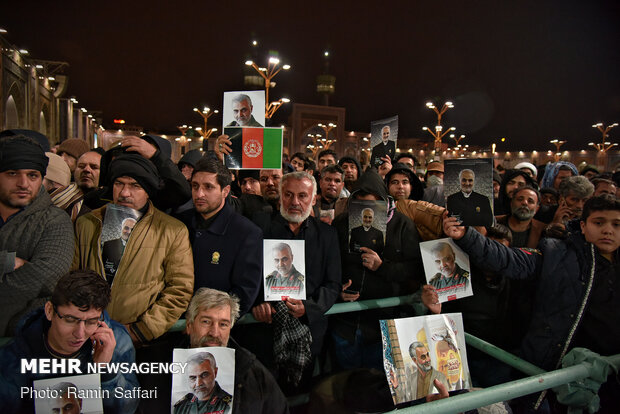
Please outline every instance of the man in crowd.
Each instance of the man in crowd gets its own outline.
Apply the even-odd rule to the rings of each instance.
[[[441,242],[434,245],[431,250],[436,266],[439,271],[428,283],[437,289],[441,289],[459,285],[464,283],[466,288],[469,282],[469,272],[461,268],[456,261],[455,253],[449,243]]]
[[[290,162],[291,166],[293,167],[295,171],[304,171],[307,169],[308,165],[308,160],[304,153],[298,152],[294,154],[293,155]]]
[[[32,139],[20,135],[0,138],[0,336],[11,336],[19,319],[28,312],[44,304],[51,294],[58,278],[69,270],[74,242],[72,225],[68,216],[59,209],[53,206],[49,196],[41,184],[48,164],[48,159],[40,145]]]
[[[459,172],[460,191],[447,197],[447,208],[451,215],[458,215],[463,223],[480,226],[491,225],[493,218],[490,202],[488,198],[474,190],[475,182],[475,174],[473,170],[465,169]]]
[[[332,265],[341,261],[335,229],[310,216],[315,199],[316,185],[314,178],[305,172],[294,172],[283,176],[281,183],[281,198],[280,213],[263,227],[264,239],[300,239],[305,241],[306,285],[306,300],[297,300],[289,298],[280,302],[263,302],[261,294],[251,312],[257,320],[265,323],[244,326],[241,333],[247,339],[239,341],[251,349],[256,349],[256,354],[265,365],[278,373],[283,384],[297,386],[302,379],[302,373],[307,378],[312,374],[311,362],[320,352],[327,326],[327,319],[324,314],[334,303],[339,291],[341,277],[340,268]]]
[[[71,172],[65,161],[59,156],[50,152],[45,153],[49,161],[43,180],[43,185],[48,193],[50,194],[65,188],[71,184]]]
[[[91,210],[83,203],[85,195],[98,188],[99,182],[101,156],[98,152],[92,151],[87,151],[78,158],[76,167],[73,174],[74,182],[62,189],[56,191],[50,195],[53,203],[71,216],[72,221],[76,221],[77,217],[86,213]]]
[[[235,212],[233,207],[225,201],[230,192],[231,174],[227,167],[217,160],[205,158],[196,163],[191,180],[193,203],[195,207],[179,216],[180,220],[186,224],[192,245],[194,261],[194,290],[207,287],[231,293],[240,298],[242,315],[246,313],[254,303],[262,282],[263,243],[261,230],[248,219]]]
[[[339,215],[333,223],[338,235],[343,279],[340,286],[340,300],[346,302],[391,297],[415,293],[423,280],[419,246],[419,237],[415,225],[409,218],[397,211],[393,211],[387,218],[385,236],[377,229],[376,243],[370,243],[350,250],[349,231],[349,212]],[[382,369],[381,350],[381,337],[378,320],[398,317],[394,310],[390,308],[334,315],[330,316],[330,329],[338,365],[346,370],[363,367]],[[388,203],[388,211],[393,210],[393,203],[389,198],[383,181],[375,169],[369,169],[358,179],[350,200],[381,201]],[[370,209],[364,213],[369,228],[375,218]],[[355,239],[352,231],[351,240]]]
[[[426,186],[422,200],[428,202],[441,206],[445,206],[445,201],[443,185],[444,171],[444,167],[442,163],[438,161],[432,161],[427,164],[427,171],[424,178]]]
[[[227,126],[256,127],[263,127],[254,117],[252,114],[253,110],[253,105],[250,97],[245,94],[239,94],[232,98],[232,109],[234,121],[230,122]]]
[[[320,202],[318,203],[317,210],[326,210],[335,209],[336,202],[339,198],[344,187],[343,174],[341,167],[335,164],[330,164],[322,169],[321,172],[319,184],[320,188]]]
[[[179,161],[177,165],[179,169],[187,181],[191,181],[192,173],[196,164],[202,157],[202,153],[197,149],[193,149],[184,154]]]
[[[423,196],[424,190],[423,186],[416,174],[405,164],[396,163],[393,167],[387,174],[385,179],[389,194],[397,201],[409,199],[414,200],[421,200]]]
[[[405,152],[406,153],[400,153],[396,156],[395,161],[395,163],[399,163],[403,164],[410,170],[415,173],[416,159],[413,155],[410,154]]]
[[[159,177],[155,166],[147,159],[137,154],[124,154],[115,158],[110,165],[108,180],[112,185],[112,198],[114,204],[135,209],[141,214],[133,230],[121,260],[115,264],[115,274],[106,273],[106,278],[111,287],[111,300],[108,310],[112,318],[126,325],[134,343],[147,343],[165,333],[179,318],[186,308],[193,290],[194,277],[191,248],[186,226],[155,208],[150,200],[159,187]],[[105,206],[77,219],[76,225],[76,248],[73,268],[91,268],[104,275],[103,262],[117,258],[104,258],[98,247],[106,210]]]
[[[65,161],[73,174],[75,170],[77,165],[77,161],[85,152],[89,151],[89,145],[85,140],[77,138],[70,138],[62,141],[57,151],[57,155],[61,156]]]
[[[222,346],[235,349],[235,387],[233,407],[233,413],[288,413],[288,405],[286,399],[273,377],[255,356],[246,349],[240,346],[230,335],[232,327],[239,316],[239,301],[236,297],[220,291],[201,287],[196,293],[191,301],[186,314],[187,322],[186,332],[189,337],[189,344],[185,341],[184,346],[199,347]]]
[[[327,149],[319,152],[317,159],[317,167],[319,172],[323,170],[327,165],[337,164],[338,160],[336,152],[330,149]]]
[[[68,273],[61,277],[54,288],[51,298],[43,307],[30,314],[22,321],[14,341],[0,350],[0,400],[3,412],[19,414],[33,412],[33,401],[20,393],[22,387],[31,387],[34,380],[51,378],[60,374],[33,372],[21,373],[21,359],[60,359],[69,358],[78,360],[81,372],[87,372],[87,363],[116,364],[130,364],[135,362],[135,352],[131,339],[122,325],[111,319],[104,311],[110,300],[110,288],[102,276],[91,270],[80,270]],[[101,389],[107,391],[111,396],[102,400],[105,412],[122,413],[134,412],[138,403],[138,398],[124,397],[118,398],[115,394],[116,389],[132,391],[140,386],[134,373],[107,372],[101,374]]]
[[[605,194],[609,194],[615,196],[616,196],[617,188],[615,184],[612,180],[601,178],[595,178],[591,180],[591,181],[595,188],[594,192],[594,196]]]
[[[361,174],[361,168],[359,162],[355,158],[346,156],[339,159],[338,165],[342,168],[344,175],[344,185],[343,192],[341,197],[349,197],[355,183]]]
[[[565,224],[568,221],[581,218],[584,204],[594,193],[594,185],[588,179],[583,176],[574,176],[563,179],[559,186],[559,203],[552,220],[553,223]]]
[[[532,164],[528,162],[522,162],[515,165],[514,169],[523,171],[524,172],[529,175],[532,180],[536,180],[538,172],[537,168]]]
[[[239,170],[238,176],[239,180],[239,184],[241,189],[242,194],[251,194],[261,196],[261,188],[259,178],[259,170]]]
[[[540,193],[535,188],[528,185],[514,190],[511,202],[511,214],[496,217],[498,223],[505,225],[510,229],[512,236],[512,241],[511,245],[514,247],[523,247],[536,248],[540,239],[543,230],[545,226],[543,222],[533,219],[540,207]]]
[[[227,392],[221,388],[216,379],[218,371],[217,363],[214,356],[209,352],[200,352],[191,356],[187,361],[186,374],[188,378],[188,382],[191,392],[185,395],[182,399],[175,403],[173,411],[174,414],[189,414],[197,412],[202,413],[214,413],[231,414],[231,408],[232,396]]]
[[[371,155],[371,165],[374,167],[378,167],[382,162],[382,158],[388,157],[393,160],[395,155],[396,149],[396,145],[394,140],[390,140],[390,125],[385,125],[381,130],[381,135],[382,141],[373,147]]]

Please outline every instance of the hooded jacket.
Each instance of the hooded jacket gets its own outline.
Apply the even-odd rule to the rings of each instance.
[[[29,206],[13,216],[0,227],[0,269],[1,273],[0,286],[0,336],[11,336],[18,321],[28,312],[44,304],[51,295],[58,279],[69,270],[74,242],[72,223],[68,215],[60,209],[52,205],[49,195],[42,186],[37,196]],[[28,262],[14,271],[15,257],[23,259]]]
[[[131,329],[141,341],[146,342],[163,335],[180,317],[187,307],[193,291],[194,279],[193,257],[187,229],[181,222],[156,209],[149,200],[147,211],[136,224],[127,243],[111,287],[111,301],[107,309],[112,318],[124,324],[131,324]],[[106,210],[105,206],[79,218],[76,222],[76,233],[75,254],[73,264],[73,269],[86,268],[94,270],[100,274],[105,275],[102,259],[101,236],[103,220]]]
[[[414,223],[410,219],[394,209],[393,202],[389,197],[383,181],[375,170],[369,169],[358,179],[348,203],[360,192],[373,194],[388,202],[388,221],[386,229],[385,245],[381,258],[383,262],[375,272],[363,266],[360,254],[349,252],[349,212],[341,213],[334,221],[333,225],[337,230],[341,252],[342,284],[348,283],[349,278],[353,283],[350,289],[359,290],[360,294],[359,300],[390,297],[414,293],[424,280],[419,245],[419,236]],[[381,309],[334,315],[330,319],[330,326],[335,333],[352,343],[356,330],[361,329],[364,340],[368,342],[380,340],[379,319],[389,319],[395,317],[394,309]]]

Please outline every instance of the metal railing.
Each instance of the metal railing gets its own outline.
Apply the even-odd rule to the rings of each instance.
[[[538,392],[572,382],[582,380],[592,376],[594,372],[593,365],[587,361],[569,367],[547,372],[524,360],[466,332],[465,334],[467,344],[524,373],[530,377],[501,384],[480,390],[461,394],[445,399],[400,409],[392,412],[405,413],[431,413],[435,414],[460,412],[476,408]],[[326,313],[327,315],[360,311],[372,309],[395,307],[406,304],[413,305],[419,297],[415,295],[404,296],[334,304]],[[617,370],[620,370],[620,354],[603,358]],[[308,394],[288,398],[292,406],[308,402]],[[174,324],[170,331],[176,332],[185,330],[186,321],[182,319]],[[236,323],[241,324],[258,323],[251,314],[247,314]],[[0,345],[8,342],[13,338],[0,338]]]

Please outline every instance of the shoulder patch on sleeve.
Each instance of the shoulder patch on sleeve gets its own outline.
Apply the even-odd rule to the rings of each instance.
[[[542,255],[540,251],[536,249],[524,247],[518,248],[518,249],[529,255],[537,254],[538,255]]]

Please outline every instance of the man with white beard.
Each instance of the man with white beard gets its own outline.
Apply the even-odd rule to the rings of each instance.
[[[287,299],[283,301],[265,303],[261,292],[252,310],[253,316],[262,323],[243,326],[238,337],[239,342],[256,354],[259,359],[271,370],[277,374],[278,383],[285,389],[295,389],[302,381],[311,376],[314,359],[320,352],[327,327],[327,319],[324,314],[334,303],[340,290],[341,277],[340,254],[337,235],[335,229],[315,218],[309,215],[315,202],[316,180],[305,171],[288,173],[282,177],[280,188],[281,199],[280,212],[263,229],[265,239],[305,240],[305,250],[306,300]],[[294,345],[286,341],[293,334]],[[298,357],[304,362],[298,363],[293,362]]]

